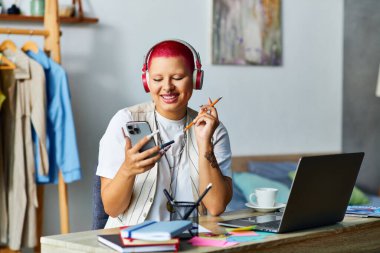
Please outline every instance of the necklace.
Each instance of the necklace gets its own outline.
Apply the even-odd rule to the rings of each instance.
[[[169,192],[173,197],[175,199],[176,194],[177,182],[179,170],[179,166],[181,161],[182,155],[184,152],[185,147],[187,140],[187,134],[185,131],[182,141],[180,149],[178,154],[172,154],[172,165],[169,161],[168,154],[164,154],[165,159],[169,168],[170,181]],[[169,201],[167,201],[166,207],[169,212],[174,212],[174,208],[173,207]],[[154,114],[154,116],[156,128],[157,131],[159,129],[159,125],[157,120],[156,111],[155,109]],[[157,135],[158,144],[160,145],[164,142],[163,141],[159,132]],[[187,123],[187,112],[185,116],[186,117],[185,124],[184,123],[183,130]],[[175,184],[174,191],[172,186],[175,180]],[[176,176],[174,178],[173,176],[176,172]],[[178,161],[175,160],[178,158]]]

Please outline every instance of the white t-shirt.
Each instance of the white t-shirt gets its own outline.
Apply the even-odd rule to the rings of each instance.
[[[156,117],[161,138],[163,143],[174,139],[176,141],[167,152],[165,156],[160,159],[155,197],[147,219],[159,221],[166,220],[170,220],[170,215],[166,208],[167,199],[163,193],[163,189],[167,189],[177,201],[194,201],[192,191],[189,168],[189,162],[185,152],[181,152],[183,146],[185,135],[181,134],[185,125],[190,123],[185,121],[186,117],[177,121],[170,120],[156,113]],[[125,128],[126,123],[133,120],[130,112],[126,108],[117,112],[111,120],[104,135],[100,141],[99,150],[99,159],[96,175],[111,179],[115,176],[117,172],[124,160],[125,142],[121,128]],[[232,178],[231,165],[231,152],[229,139],[227,131],[223,124],[220,124],[213,135],[214,153],[222,173],[224,175]],[[174,166],[174,170],[169,168]]]

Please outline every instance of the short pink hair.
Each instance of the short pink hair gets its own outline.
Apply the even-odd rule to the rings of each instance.
[[[194,61],[194,57],[192,51],[185,45],[177,41],[170,40],[164,41],[163,41],[154,46],[154,47],[151,51],[148,61],[148,70],[151,64],[151,60],[156,57],[173,57],[182,56],[185,60],[185,62],[191,73],[192,71],[193,73],[195,66]]]

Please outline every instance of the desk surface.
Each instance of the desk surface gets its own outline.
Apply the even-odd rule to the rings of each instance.
[[[344,221],[334,225],[288,233],[269,236],[258,242],[241,243],[235,246],[226,248],[204,247],[194,247],[185,242],[181,242],[180,249],[181,252],[264,252],[324,252],[379,252],[380,248],[380,219],[374,218],[345,217]],[[101,230],[80,232],[67,234],[41,237],[41,242],[42,252],[113,252],[111,249],[97,242],[97,234],[106,234],[117,233],[119,229],[107,229]],[[218,226],[217,222],[221,220],[251,216],[253,214],[252,210],[242,210],[236,212],[226,213],[219,217],[204,216],[200,218],[200,224],[215,233],[225,233],[225,228]]]

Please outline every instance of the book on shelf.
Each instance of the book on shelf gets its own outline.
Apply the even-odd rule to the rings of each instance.
[[[380,217],[380,207],[370,206],[348,206],[346,212],[347,215],[350,216],[371,217]]]
[[[176,238],[164,241],[148,241],[138,240],[134,239],[122,238],[120,234],[106,234],[104,235],[98,235],[98,241],[107,246],[119,252],[149,252],[168,251],[177,252],[179,247],[179,239]]]
[[[120,230],[121,237],[126,238],[141,239],[139,240],[163,241],[168,240],[179,235],[183,232],[192,228],[192,222],[187,220],[180,220],[176,221],[162,221],[158,222],[154,221],[146,221],[142,223],[137,225],[124,228]]]

